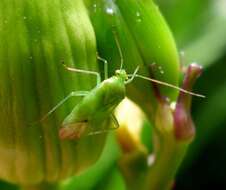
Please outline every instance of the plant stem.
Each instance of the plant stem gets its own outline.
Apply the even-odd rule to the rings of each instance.
[[[162,145],[161,150],[157,156],[157,158],[154,164],[150,168],[147,174],[147,179],[144,190],[153,190],[151,189],[166,190],[171,189],[173,184],[173,180],[177,170],[181,163],[187,150],[188,144],[177,142],[172,138],[170,139],[164,139],[164,142],[160,145]]]
[[[175,108],[170,108],[169,103],[162,98],[159,98],[159,103],[155,119],[156,145],[155,149],[156,159],[154,163],[149,169],[147,173],[147,176],[144,187],[145,190],[168,190],[172,188],[174,176],[184,157],[186,152],[189,145],[193,139],[195,134],[195,127],[191,117],[191,101],[192,97],[184,92],[180,92]],[[182,88],[191,91],[193,85],[197,78],[201,73],[202,69],[199,65],[195,64],[191,64],[188,68],[186,72]]]

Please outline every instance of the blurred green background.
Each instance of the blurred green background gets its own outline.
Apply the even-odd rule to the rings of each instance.
[[[201,100],[194,97],[193,101],[192,114],[196,125],[197,133],[196,137],[189,149],[189,151],[177,175],[174,187],[175,190],[218,189],[226,189],[226,96],[226,0],[156,0],[172,31],[177,42],[179,51],[183,52],[182,62],[185,66],[192,62],[196,62],[204,67],[204,72],[196,84],[194,91],[206,95],[206,99]],[[114,141],[110,139],[103,155],[96,165],[92,167],[89,171],[74,179],[73,185],[73,189],[77,190],[100,189],[115,189],[116,186],[118,190],[126,188],[122,177],[115,163],[118,158],[118,151],[117,146]],[[4,182],[0,182],[0,190],[11,190],[18,188],[14,186]],[[105,181],[105,187],[101,186],[101,181]],[[98,174],[98,177],[94,179],[93,176]],[[109,154],[108,150],[108,146],[111,147]],[[75,185],[78,180],[80,185]],[[87,187],[87,180],[89,180],[89,184]],[[111,149],[115,146],[115,150]]]

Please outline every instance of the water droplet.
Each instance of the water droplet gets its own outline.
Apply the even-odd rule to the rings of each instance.
[[[164,74],[164,69],[163,71],[162,66],[158,66],[158,67],[160,74]]]
[[[25,16],[22,18],[25,20],[28,18]]]
[[[96,12],[97,10],[97,4],[94,3],[93,6],[93,11]]]
[[[176,106],[176,102],[172,102],[170,105],[170,108],[173,110],[175,110]]]
[[[137,22],[141,22],[142,21],[140,12],[137,11],[136,14],[136,20]]]
[[[108,7],[106,10],[107,14],[113,15],[114,14],[114,10],[112,8]]]
[[[169,103],[171,102],[171,99],[169,97],[165,97],[165,101]]]

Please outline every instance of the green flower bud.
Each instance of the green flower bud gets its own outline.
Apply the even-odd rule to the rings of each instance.
[[[178,54],[175,42],[171,32],[157,5],[151,0],[117,0],[117,3],[126,22],[133,36],[139,51],[144,62],[148,67],[152,66],[151,72],[151,76],[159,80],[167,82],[178,86],[179,74],[179,63]],[[163,86],[159,86],[158,88],[163,96],[166,96],[171,99],[171,101],[175,100],[177,96],[177,91]],[[130,8],[128,10],[128,4]]]
[[[66,0],[62,1],[54,0],[11,0],[13,1],[2,0],[0,3],[0,106],[1,110],[0,119],[0,178],[10,182],[25,185],[31,185],[43,182],[55,182],[59,180],[75,174],[89,166],[96,161],[101,151],[105,141],[105,135],[97,135],[82,139],[77,142],[60,140],[58,136],[58,130],[63,120],[77,103],[80,98],[73,98],[64,104],[46,119],[40,123],[41,118],[72,91],[79,90],[87,90],[92,89],[95,84],[95,78],[86,75],[68,72],[61,64],[62,60],[67,65],[74,67],[90,70],[97,70],[96,57],[96,45],[94,32],[82,0]]]

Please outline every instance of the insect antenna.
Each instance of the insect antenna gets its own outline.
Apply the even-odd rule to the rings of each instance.
[[[130,79],[138,78],[139,78],[149,81],[153,82],[157,84],[164,85],[162,86],[167,86],[171,88],[173,88],[180,91],[190,95],[202,98],[205,98],[205,96],[200,94],[195,93],[184,89],[169,83],[161,81],[151,78],[147,77],[137,74],[135,72],[132,74],[128,74],[128,77],[132,77],[128,80],[126,81],[126,85],[127,84],[133,80]]]
[[[161,81],[151,78],[146,77],[138,74],[137,73],[139,70],[139,65],[135,70],[133,74],[129,74],[126,76],[131,77],[124,83],[127,84],[128,84],[134,80],[134,78],[139,78],[153,82],[164,86],[169,86],[167,87],[173,88],[180,91],[190,95],[198,97],[205,98],[205,96],[200,94],[194,93],[190,91],[184,89],[169,83]],[[116,31],[113,30],[113,32],[116,43],[119,53],[121,61],[120,70],[122,70],[124,62],[123,55],[122,56],[122,51],[118,38]]]
[[[119,41],[116,31],[113,30],[113,32],[115,40],[119,53],[121,63],[120,64],[120,70],[124,69],[123,68],[124,61],[121,47]]]
[[[138,67],[136,68],[133,74],[126,75],[129,77],[132,77],[130,78],[124,82],[126,83],[124,84],[128,84],[133,81],[136,76],[138,71],[139,71],[140,66],[136,66]]]

